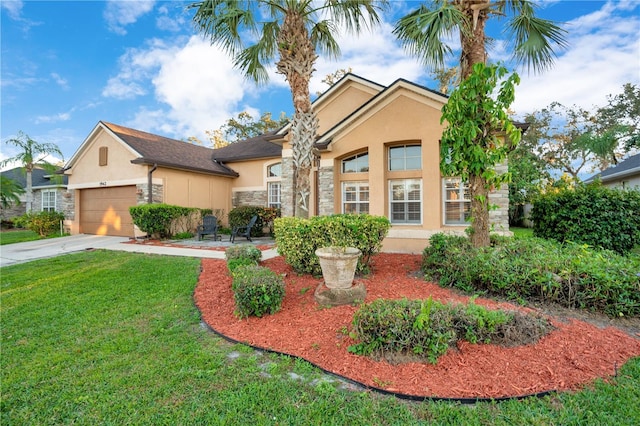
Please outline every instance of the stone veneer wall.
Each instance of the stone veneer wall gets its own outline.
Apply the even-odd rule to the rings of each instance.
[[[504,184],[498,189],[489,194],[489,201],[490,205],[495,205],[499,208],[489,211],[489,219],[492,226],[491,231],[498,232],[509,232],[509,194],[508,185]],[[508,171],[508,167],[506,163],[496,166],[496,171],[499,173],[503,173]]]
[[[260,191],[238,191],[234,192],[233,199],[233,208],[243,206],[267,206],[267,190],[262,190]]]
[[[334,167],[322,167],[318,169],[319,192],[319,202],[318,211],[319,215],[330,215],[334,213]]]
[[[138,205],[147,204],[148,202],[148,184],[137,184],[136,187],[137,193],[137,197],[136,201]],[[159,184],[152,184],[153,203],[163,203],[163,185]]]

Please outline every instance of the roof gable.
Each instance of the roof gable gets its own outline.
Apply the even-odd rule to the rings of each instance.
[[[399,94],[403,93],[415,95],[426,103],[431,105],[435,108],[441,108],[448,100],[447,96],[439,92],[427,88],[404,79],[398,79],[359,108],[354,111],[319,137],[315,145],[321,149],[326,149],[336,135],[354,125],[359,119],[372,112],[393,101]]]

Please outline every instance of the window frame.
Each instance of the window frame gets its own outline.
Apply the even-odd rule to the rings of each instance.
[[[468,183],[457,177],[444,177],[442,180],[442,194],[443,224],[449,226],[465,226],[469,224],[469,220],[471,213],[471,201]],[[447,213],[448,213],[447,205],[457,205],[456,209],[459,211],[459,219],[454,221],[449,221]],[[452,189],[447,187],[447,181],[456,181],[459,185],[456,192],[451,192],[451,194],[456,194],[457,199],[449,199],[448,196],[451,190]],[[465,194],[470,197],[466,199]],[[468,208],[464,207],[468,204]]]
[[[423,194],[423,178],[396,178],[388,180],[388,214],[390,222],[394,225],[422,225],[423,221],[423,209],[424,205]],[[404,197],[402,200],[398,200],[394,199],[394,184],[399,182],[402,182],[404,187],[403,189]],[[395,210],[394,212],[394,206],[400,205],[404,205],[403,214],[405,219],[401,220],[394,219]],[[410,186],[415,183],[419,184],[418,191],[419,199],[411,199],[409,195],[412,191]],[[411,220],[409,216],[413,213],[409,207],[412,203],[418,205],[417,213],[420,217],[417,219]]]
[[[41,192],[41,211],[45,212],[53,212],[57,211],[57,191],[54,189],[42,189]],[[53,207],[50,206],[51,202],[51,198],[53,201]],[[46,195],[46,201],[44,200]]]
[[[422,143],[405,143],[403,144],[397,144],[388,146],[387,151],[387,169],[389,172],[418,171],[422,170]],[[419,148],[419,156],[407,156],[407,148]],[[412,168],[408,168],[407,165],[408,159],[415,159],[418,158],[418,167]],[[391,167],[395,160],[402,160],[403,166],[400,168]],[[401,148],[403,151],[402,156],[393,156],[391,152],[398,152]]]
[[[369,162],[369,151],[365,151],[353,155],[344,159],[340,160],[340,173],[344,175],[359,173],[368,173],[370,169]],[[361,163],[366,156],[366,170],[345,171],[345,163],[347,162],[354,161],[357,166],[359,159]]]
[[[346,205],[355,205],[356,207],[355,212],[350,212],[348,213],[358,214],[369,213],[370,209],[370,186],[368,181],[341,181],[341,210],[342,214],[347,213]],[[345,187],[348,185],[353,185],[357,187],[354,193],[357,200],[351,201],[346,200],[347,191]],[[367,187],[366,193],[367,195],[366,201],[361,199],[361,195],[364,193],[361,190],[362,185]],[[360,207],[366,204],[366,212]]]

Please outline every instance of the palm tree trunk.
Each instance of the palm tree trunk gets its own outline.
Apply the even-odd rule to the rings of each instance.
[[[313,146],[317,132],[318,122],[316,115],[312,110],[309,89],[309,84],[314,68],[314,64],[318,56],[312,43],[302,17],[297,13],[292,11],[286,15],[278,37],[278,46],[280,58],[276,65],[278,73],[283,74],[289,84],[293,99],[294,111],[290,142],[293,152],[294,179],[293,186],[295,197],[295,216],[308,218],[311,189],[310,177],[313,160]]]
[[[27,166],[26,169],[26,200],[25,207],[26,213],[30,213],[32,210],[33,197],[32,182],[32,174],[33,166]]]

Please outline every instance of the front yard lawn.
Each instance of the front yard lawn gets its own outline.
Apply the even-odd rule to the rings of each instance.
[[[245,346],[226,343],[203,327],[192,299],[200,268],[199,259],[100,251],[90,251],[1,268],[0,292],[2,317],[0,370],[1,392],[1,424],[210,424],[221,425],[330,424],[341,425],[400,424],[404,425],[431,424],[500,425],[523,424],[640,424],[640,359],[636,358],[620,368],[618,376],[607,383],[599,382],[581,392],[556,394],[543,398],[466,406],[445,402],[412,403],[365,391],[341,390],[338,382],[327,382],[320,371],[305,362],[285,356],[258,353]]]

